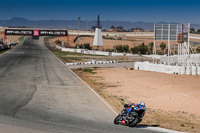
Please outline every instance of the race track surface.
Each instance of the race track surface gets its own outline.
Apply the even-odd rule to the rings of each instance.
[[[117,126],[112,123],[115,115],[84,83],[65,66],[45,47],[43,37],[38,40],[34,40],[30,37],[26,37],[24,44],[15,48],[0,56],[0,133],[7,133],[5,132],[14,133],[27,133],[31,132],[38,133],[58,133],[62,132],[83,133],[93,133],[91,132],[103,133],[107,132],[112,133],[138,132],[136,133],[156,132],[151,130],[147,130],[145,126],[140,126],[136,128],[131,128],[123,126]]]

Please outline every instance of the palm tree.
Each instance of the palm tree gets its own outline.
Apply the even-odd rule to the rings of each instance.
[[[164,51],[166,47],[166,45],[163,41],[160,45],[160,47],[163,52],[164,55]]]
[[[153,42],[151,42],[148,44],[149,48],[149,52],[150,54],[153,53],[153,44],[154,46]]]

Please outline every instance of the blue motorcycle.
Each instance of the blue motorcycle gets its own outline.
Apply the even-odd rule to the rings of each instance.
[[[123,109],[119,115],[114,119],[114,124],[120,124],[125,125],[130,127],[134,127],[139,123],[143,120],[142,119],[146,112],[146,107],[144,103],[142,102],[139,104],[133,104],[135,103],[129,104],[125,104]]]

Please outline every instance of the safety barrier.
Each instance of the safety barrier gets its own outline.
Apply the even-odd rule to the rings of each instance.
[[[66,63],[66,65],[82,65],[95,64],[106,64],[115,63],[117,62],[112,60],[108,61],[99,61],[93,60],[91,61],[85,62],[71,63]]]
[[[199,63],[200,63],[200,54],[190,54],[190,56],[184,55],[178,55],[180,56],[176,55],[173,55],[169,57],[167,56],[160,56],[160,62],[167,62],[170,61],[168,62],[173,63],[184,62],[188,57],[190,59],[190,63],[196,63],[194,64]]]
[[[134,56],[136,55],[125,53],[119,53],[111,52],[97,51],[92,50],[82,49],[68,48],[64,48],[60,46],[56,45],[56,48],[62,50],[60,51],[69,52],[73,52],[87,54],[93,55],[97,55],[112,56]]]
[[[195,75],[200,75],[200,67],[197,65],[186,66],[170,65],[160,64],[156,64],[148,62],[135,62],[134,65],[134,69],[136,70],[140,70],[149,71],[158,72],[170,74],[178,74]]]

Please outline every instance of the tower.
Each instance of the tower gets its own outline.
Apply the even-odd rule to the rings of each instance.
[[[101,34],[100,23],[100,17],[98,14],[97,23],[97,28],[95,29],[95,33],[94,37],[93,46],[97,46],[99,50],[100,45],[101,46],[103,46],[102,33]]]

